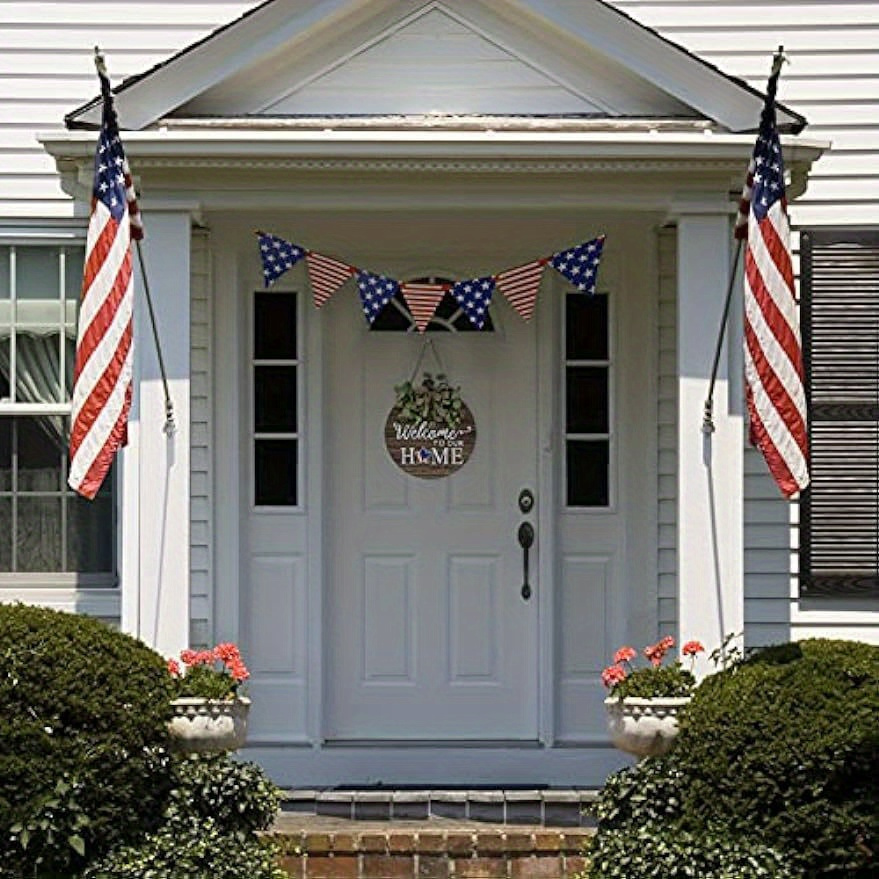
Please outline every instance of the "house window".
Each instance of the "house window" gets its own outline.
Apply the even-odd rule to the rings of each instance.
[[[256,292],[253,301],[253,352],[252,369],[254,502],[258,507],[295,507],[299,504],[300,367],[297,311],[298,301],[296,292]]]
[[[879,230],[865,231],[839,229],[804,231],[801,236],[801,291],[807,398],[810,416],[811,486],[804,493],[801,507],[800,564],[800,589],[802,596],[879,594]]]
[[[6,574],[71,574],[102,575],[91,579],[89,586],[113,583],[115,545],[112,478],[108,478],[94,501],[85,501],[66,487],[70,407],[78,303],[82,279],[83,255],[82,247],[0,246],[0,579]]]
[[[566,506],[573,508],[600,508],[610,506],[611,415],[610,410],[610,366],[608,297],[602,293],[591,296],[572,291],[565,296],[565,355],[564,370],[565,480]]]

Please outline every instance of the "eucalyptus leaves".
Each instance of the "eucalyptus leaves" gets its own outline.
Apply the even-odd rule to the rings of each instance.
[[[395,386],[397,413],[398,420],[404,423],[431,422],[438,426],[457,427],[462,419],[464,408],[460,395],[460,387],[451,387],[445,374],[440,373],[435,376],[425,371],[420,385],[414,385],[411,381]]]

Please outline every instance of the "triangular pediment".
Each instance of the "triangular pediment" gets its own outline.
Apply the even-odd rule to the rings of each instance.
[[[161,120],[352,116],[550,116],[608,119],[705,120],[732,131],[753,128],[759,115],[760,96],[598,0],[583,0],[579,3],[517,0],[304,0],[271,0],[194,46],[118,89],[116,103],[123,126],[138,129],[160,124]],[[98,123],[98,109],[93,103],[69,115],[68,124]],[[795,127],[803,121],[781,109],[780,122]]]

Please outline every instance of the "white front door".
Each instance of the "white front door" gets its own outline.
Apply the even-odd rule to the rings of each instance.
[[[526,488],[537,494],[537,393],[536,326],[524,322],[501,301],[493,305],[494,332],[370,332],[356,304],[341,295],[323,308],[326,359],[325,392],[325,669],[324,738],[329,741],[533,741],[537,739],[538,535],[529,557],[530,599],[523,598],[524,556],[516,531],[524,520],[537,524],[536,508],[527,516],[519,510],[519,494]],[[476,421],[477,439],[471,459],[457,472],[442,479],[420,479],[403,473],[393,462],[384,444],[384,422],[395,401],[394,387],[409,378],[427,339],[432,339],[451,384],[458,386]],[[429,349],[419,371],[438,372],[436,360]]]

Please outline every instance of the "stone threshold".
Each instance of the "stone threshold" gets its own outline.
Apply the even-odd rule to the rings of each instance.
[[[323,790],[290,790],[283,793],[282,812],[329,817],[358,821],[421,821],[435,818],[498,824],[550,826],[557,827],[594,827],[592,809],[598,791],[589,789],[559,788],[536,789],[333,789]]]
[[[516,827],[437,819],[420,822],[359,822],[350,820],[300,816],[287,813],[280,816],[271,836],[281,847],[280,865],[292,879],[576,879],[586,868],[585,850],[593,830],[589,828],[552,829],[540,826]]]

